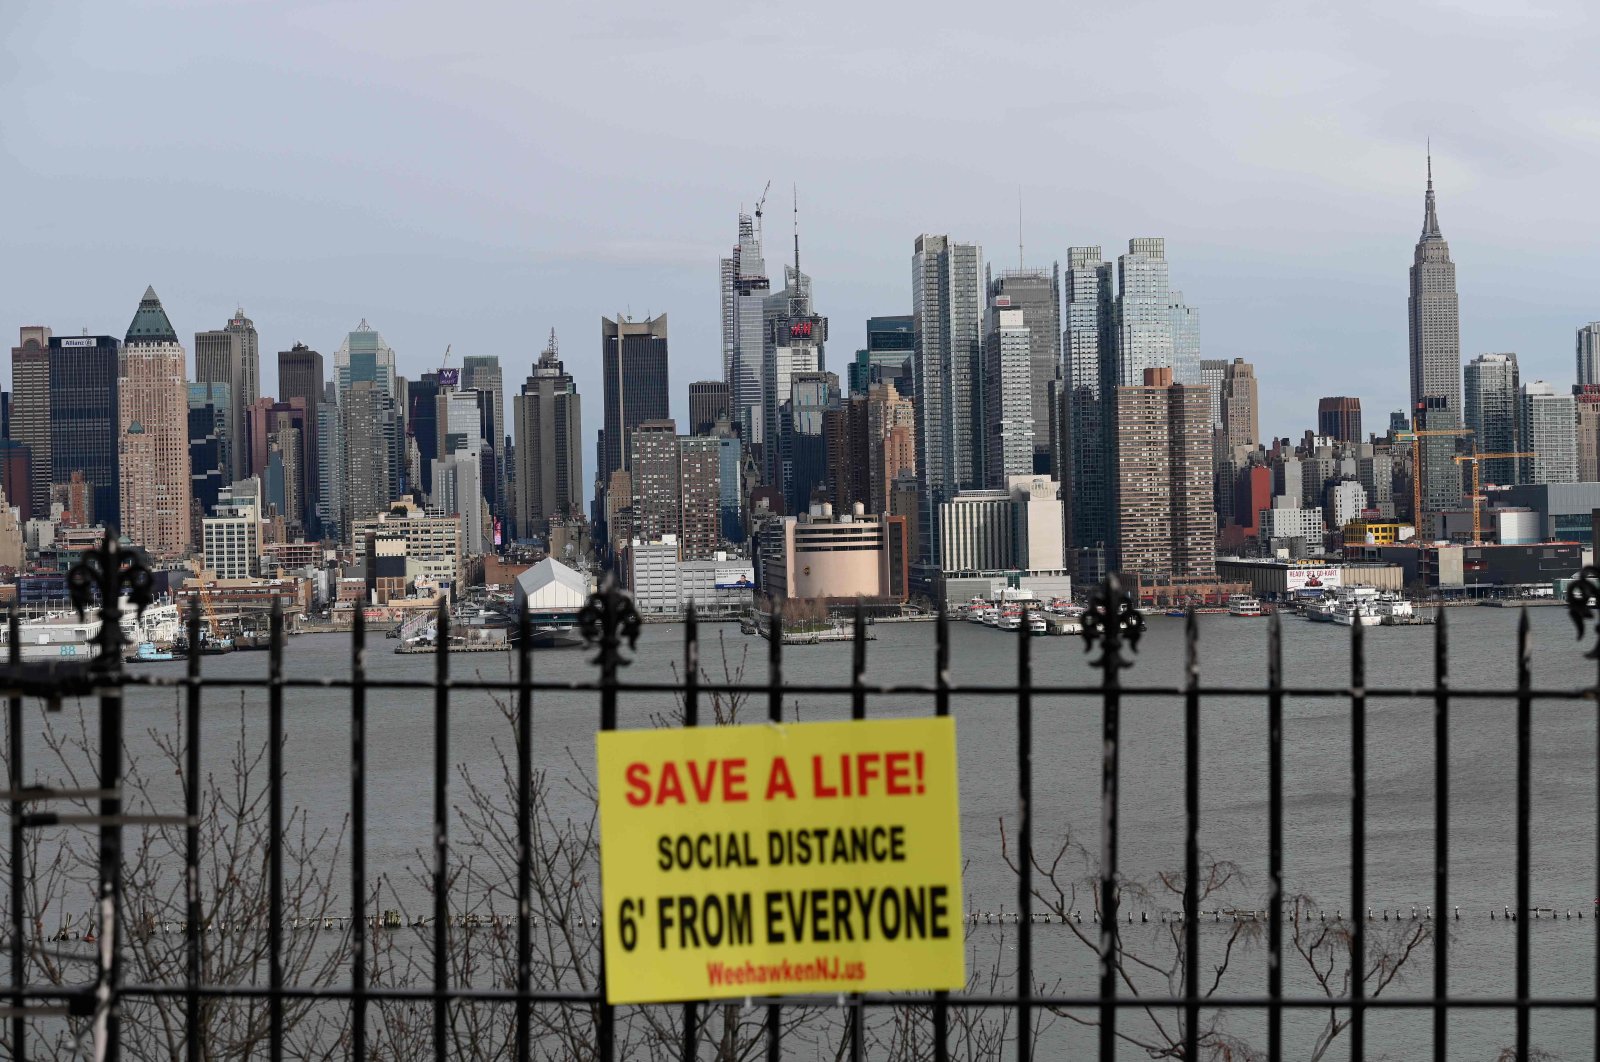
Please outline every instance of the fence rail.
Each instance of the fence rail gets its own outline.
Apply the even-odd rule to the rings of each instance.
[[[594,1056],[606,1062],[616,1057],[616,1013],[605,1001],[603,955],[597,985],[574,989],[536,987],[533,977],[534,702],[536,693],[597,694],[600,730],[615,729],[622,696],[666,692],[680,699],[685,727],[700,725],[702,701],[719,694],[765,698],[768,719],[780,721],[785,696],[847,696],[852,719],[866,719],[870,699],[909,694],[931,698],[935,715],[949,715],[953,694],[1015,698],[1017,808],[1016,989],[1008,993],[860,994],[846,999],[846,1037],[850,1058],[865,1056],[865,1012],[886,1007],[926,1012],[935,1059],[951,1057],[950,1014],[997,1007],[1016,1014],[1015,1056],[1033,1057],[1032,1017],[1045,1009],[1095,1012],[1101,1060],[1115,1059],[1121,1012],[1158,1006],[1182,1013],[1182,1037],[1170,1057],[1201,1058],[1201,1010],[1264,1013],[1269,1058],[1283,1057],[1283,1016],[1305,1010],[1348,1011],[1351,1057],[1364,1057],[1367,1015],[1379,1011],[1432,1011],[1432,1058],[1445,1060],[1451,1011],[1505,1010],[1515,1013],[1515,1058],[1528,1059],[1532,1010],[1590,1010],[1600,1046],[1600,997],[1535,996],[1530,993],[1531,731],[1536,702],[1595,702],[1599,686],[1537,689],[1532,683],[1529,620],[1518,623],[1516,683],[1509,689],[1455,689],[1450,683],[1447,617],[1436,624],[1431,682],[1369,689],[1362,626],[1351,627],[1349,685],[1334,688],[1286,685],[1279,619],[1270,618],[1267,686],[1201,684],[1195,616],[1187,616],[1183,678],[1177,686],[1124,683],[1135,661],[1144,622],[1114,576],[1092,591],[1083,640],[1100,680],[1093,684],[1036,684],[1029,636],[1018,635],[1014,684],[959,684],[951,673],[948,619],[938,616],[931,682],[911,684],[868,683],[864,614],[854,615],[850,672],[844,682],[796,683],[785,678],[781,609],[773,613],[765,683],[705,681],[694,612],[685,616],[682,673],[675,681],[622,681],[641,623],[630,598],[608,580],[582,610],[579,627],[594,653],[595,679],[565,682],[534,679],[529,617],[521,617],[514,678],[499,682],[452,678],[448,645],[449,614],[440,607],[434,677],[426,681],[382,678],[369,673],[365,624],[357,611],[348,676],[306,677],[285,672],[282,604],[274,604],[267,672],[261,679],[203,676],[198,606],[190,603],[187,668],[181,679],[124,670],[121,616],[151,603],[150,577],[140,560],[110,535],[75,566],[69,579],[74,606],[102,617],[93,661],[73,667],[23,662],[17,612],[9,617],[9,663],[0,667],[0,691],[7,699],[10,831],[9,980],[0,991],[0,1018],[8,1019],[10,1057],[28,1058],[30,1021],[58,1017],[84,1025],[99,1060],[120,1058],[123,1000],[181,1002],[187,1026],[183,1056],[200,1059],[199,1024],[210,1000],[260,1001],[269,1010],[268,1057],[285,1055],[284,1008],[308,1000],[349,1006],[349,1056],[372,1058],[373,1008],[390,1002],[431,1006],[433,1052],[449,1055],[449,1005],[474,1002],[515,1007],[513,1057],[527,1061],[538,1049],[534,1007],[575,1008],[594,1021]],[[1431,701],[1435,762],[1433,905],[1441,922],[1450,910],[1449,750],[1452,702],[1493,698],[1516,703],[1516,792],[1515,981],[1511,996],[1451,995],[1447,932],[1432,933],[1432,991],[1426,995],[1368,995],[1364,976],[1352,976],[1345,996],[1286,994],[1283,973],[1285,911],[1283,717],[1286,698],[1348,702],[1350,730],[1350,968],[1366,965],[1367,711],[1372,702],[1399,698]],[[1265,994],[1207,995],[1201,990],[1201,708],[1204,698],[1232,695],[1266,701],[1268,801],[1267,977]],[[1039,992],[1034,979],[1033,703],[1036,697],[1066,695],[1100,699],[1102,745],[1097,927],[1098,991],[1088,994]],[[202,950],[200,726],[206,689],[265,689],[267,697],[269,825],[265,983],[206,984]],[[349,691],[350,847],[347,983],[306,986],[287,983],[284,910],[284,699],[292,691],[311,688]],[[516,892],[514,985],[462,988],[449,970],[451,820],[450,695],[459,691],[509,695],[516,727]],[[1183,990],[1161,1000],[1121,992],[1117,961],[1122,952],[1119,798],[1122,703],[1132,696],[1182,701],[1184,725],[1184,874],[1181,915]],[[375,690],[430,692],[433,703],[431,917],[416,924],[432,936],[431,983],[424,987],[369,984],[371,879],[366,861],[368,697]],[[84,826],[98,832],[98,888],[94,919],[94,978],[77,987],[28,983],[29,960],[41,943],[28,935],[26,841],[30,828]],[[182,828],[185,853],[184,977],[179,984],[128,984],[122,970],[129,932],[122,899],[125,827],[151,825]],[[123,695],[132,687],[170,688],[183,691],[184,810],[180,816],[129,815],[123,811]],[[26,786],[23,701],[86,696],[98,701],[98,786],[70,791]],[[1567,592],[1567,609],[1582,639],[1596,619],[1600,574],[1586,567]],[[760,997],[765,1056],[776,1061],[784,1052],[785,1011],[806,1001]],[[678,1011],[680,1057],[698,1057],[707,1003],[687,1003]],[[93,802],[96,813],[77,815],[40,809],[58,801]],[[1585,656],[1600,663],[1600,643]]]

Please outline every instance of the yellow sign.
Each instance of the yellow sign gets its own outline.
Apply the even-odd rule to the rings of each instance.
[[[708,998],[900,990],[959,990],[965,984],[956,746],[953,718],[611,732],[598,735],[603,922],[608,1002],[620,1004]]]

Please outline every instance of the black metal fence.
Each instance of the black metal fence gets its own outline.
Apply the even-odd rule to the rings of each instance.
[[[1014,1012],[1016,1057],[1033,1056],[1032,1017],[1043,1009],[1096,1012],[1100,1058],[1115,1058],[1120,1012],[1153,1004],[1121,993],[1115,957],[1121,948],[1119,846],[1120,721],[1124,697],[1154,697],[1182,703],[1184,715],[1184,876],[1181,920],[1183,991],[1161,1002],[1183,1016],[1169,1057],[1201,1058],[1201,1009],[1264,1013],[1269,1058],[1282,1058],[1284,1015],[1297,1008],[1347,1012],[1350,1055],[1364,1058],[1367,1014],[1379,1008],[1431,1011],[1434,1058],[1446,1058],[1446,1028],[1453,1010],[1494,1008],[1515,1012],[1515,1057],[1528,1059],[1530,1012],[1542,1008],[1589,1010],[1600,1045],[1600,1002],[1595,995],[1536,997],[1530,994],[1530,735],[1536,702],[1595,703],[1599,687],[1542,690],[1531,683],[1528,616],[1519,625],[1514,688],[1457,690],[1450,683],[1446,616],[1437,621],[1431,680],[1400,688],[1368,688],[1361,625],[1351,626],[1350,684],[1340,689],[1286,685],[1277,617],[1271,617],[1267,686],[1201,686],[1194,615],[1187,617],[1185,681],[1172,687],[1126,684],[1144,623],[1114,578],[1096,588],[1082,622],[1098,685],[1035,685],[1029,637],[1016,638],[1016,683],[959,686],[951,672],[947,620],[937,622],[931,683],[893,686],[867,684],[865,618],[856,613],[850,675],[845,682],[797,683],[785,679],[781,613],[773,614],[766,684],[716,683],[703,678],[694,615],[686,617],[682,676],[624,682],[622,676],[641,624],[631,600],[609,583],[582,610],[579,626],[596,656],[593,682],[535,681],[527,617],[522,620],[513,678],[500,682],[452,679],[447,612],[440,610],[433,680],[388,680],[367,668],[365,626],[357,610],[348,677],[293,677],[285,672],[283,615],[274,609],[266,678],[214,680],[202,676],[199,608],[189,613],[187,672],[181,680],[125,671],[121,613],[150,604],[150,579],[142,564],[110,538],[73,569],[70,583],[77,608],[100,610],[99,653],[88,665],[30,664],[22,660],[17,615],[10,616],[10,663],[4,667],[10,773],[9,981],[0,992],[12,1058],[29,1058],[29,1023],[53,1017],[85,1026],[97,1058],[117,1059],[122,1049],[119,1013],[125,1001],[159,999],[183,1009],[185,1058],[202,1057],[197,1027],[207,1001],[238,998],[266,1005],[268,1057],[284,1057],[284,1008],[307,999],[348,1008],[348,1056],[379,1057],[369,1040],[373,1007],[396,1002],[431,1010],[433,1054],[450,1054],[449,1008],[474,1001],[514,1008],[511,1053],[520,1061],[541,1054],[531,1010],[569,1007],[593,1022],[593,1054],[606,1062],[616,1056],[616,1016],[605,1000],[604,979],[586,989],[553,990],[533,984],[531,871],[535,696],[543,693],[597,694],[600,729],[615,728],[619,698],[633,692],[678,696],[686,726],[699,724],[703,700],[720,694],[764,697],[770,719],[780,721],[783,697],[804,694],[848,698],[853,718],[866,718],[870,698],[910,694],[931,698],[936,715],[950,713],[952,693],[1000,695],[1016,700],[1016,988],[1008,993],[865,994],[848,998],[844,1045],[853,1059],[865,1055],[864,1014],[874,1008],[911,1008],[929,1020],[933,1058],[951,1057],[951,1014],[976,1008]],[[1434,933],[1431,994],[1369,996],[1364,975],[1353,976],[1343,996],[1284,993],[1284,852],[1283,710],[1287,697],[1348,702],[1351,758],[1349,966],[1366,970],[1367,705],[1387,697],[1431,700],[1435,748],[1434,909],[1443,919],[1449,895],[1449,747],[1453,701],[1500,697],[1516,702],[1516,889],[1515,992],[1510,997],[1451,996],[1446,932]],[[1201,699],[1221,694],[1265,701],[1269,804],[1266,995],[1227,996],[1203,993],[1200,974]],[[1092,697],[1101,701],[1103,749],[1098,904],[1099,986],[1093,995],[1051,995],[1034,988],[1033,702],[1040,696]],[[202,950],[200,731],[204,691],[220,686],[266,690],[270,792],[265,983],[210,984]],[[344,938],[349,982],[307,988],[288,984],[284,970],[284,696],[304,687],[348,690],[350,699],[351,909]],[[493,988],[462,988],[449,969],[452,691],[479,691],[509,698],[515,722],[517,895],[515,983]],[[432,696],[434,707],[432,897],[432,984],[405,988],[368,983],[373,920],[366,860],[368,693],[385,689]],[[95,978],[79,987],[28,983],[30,950],[39,948],[40,926],[26,907],[26,832],[50,826],[97,830],[99,845]],[[122,973],[128,926],[122,910],[124,829],[136,826],[177,826],[186,831],[185,968],[181,984],[128,984]],[[123,811],[123,695],[131,685],[172,685],[184,690],[184,807],[181,815],[130,815]],[[98,702],[99,779],[95,789],[29,787],[24,766],[24,698],[91,697]],[[1565,602],[1581,638],[1596,617],[1600,575],[1586,567]],[[705,1004],[689,1003],[675,1017],[680,1057],[698,1057]],[[766,1058],[783,1056],[784,1011],[804,1001],[756,1000],[764,1009]],[[61,805],[94,806],[94,812],[51,810]]]

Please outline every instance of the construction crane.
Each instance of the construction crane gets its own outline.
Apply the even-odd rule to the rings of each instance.
[[[755,205],[754,212],[757,239],[759,240],[762,234],[761,223],[765,201],[770,190],[771,180],[769,179],[766,184],[761,195]]]
[[[1420,445],[1422,437],[1437,436],[1458,436],[1474,434],[1472,429],[1458,428],[1396,431],[1392,437],[1397,440],[1410,440],[1412,448],[1413,519],[1419,542],[1422,532],[1422,513]]]
[[[198,559],[190,561],[194,573],[198,596],[205,613],[211,640],[220,640],[222,636],[218,617],[204,578],[205,574]]]
[[[1475,451],[1470,455],[1460,455],[1453,457],[1457,463],[1471,462],[1473,479],[1471,496],[1473,512],[1473,530],[1472,545],[1481,545],[1481,508],[1484,498],[1480,489],[1480,469],[1482,460],[1508,458],[1529,458],[1538,456],[1537,452],[1503,452],[1481,453]]]

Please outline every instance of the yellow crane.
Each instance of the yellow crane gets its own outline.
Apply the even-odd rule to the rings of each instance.
[[[1413,518],[1416,534],[1419,542],[1423,531],[1423,517],[1421,487],[1420,456],[1420,442],[1423,437],[1440,436],[1460,436],[1473,434],[1473,429],[1457,428],[1433,429],[1397,431],[1392,434],[1395,440],[1409,440],[1412,445],[1412,456]]]
[[[1503,452],[1481,453],[1475,451],[1470,455],[1458,455],[1453,458],[1457,463],[1471,462],[1473,479],[1471,496],[1473,511],[1473,545],[1481,545],[1481,507],[1484,497],[1481,493],[1480,480],[1481,461],[1489,459],[1514,458],[1526,458],[1538,456],[1536,452]]]
[[[211,639],[221,639],[221,630],[216,612],[204,578],[204,573],[199,560],[195,559],[190,561],[195,577],[198,598],[205,612]]]

